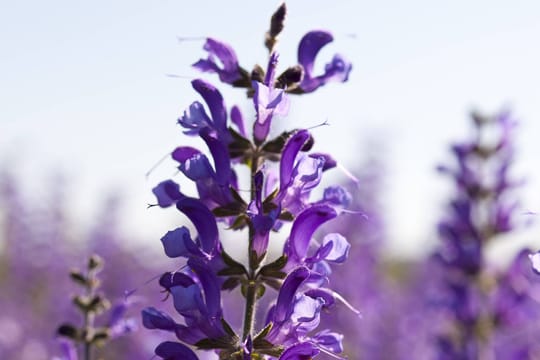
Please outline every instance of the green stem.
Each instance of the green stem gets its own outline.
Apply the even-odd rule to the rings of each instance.
[[[245,341],[248,336],[252,335],[253,328],[254,322],[254,317],[256,305],[256,291],[257,285],[254,280],[249,280],[246,292],[246,304],[244,318],[243,335],[242,339]]]

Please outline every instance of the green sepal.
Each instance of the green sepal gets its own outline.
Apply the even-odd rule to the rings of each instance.
[[[221,318],[220,320],[223,327],[226,333],[231,336],[231,340],[236,339],[236,341],[239,339],[237,334],[236,334],[232,328],[224,318]]]
[[[240,285],[241,281],[239,278],[235,277],[228,277],[224,282],[221,287],[221,290],[226,290],[230,291],[234,289],[239,285]]]
[[[264,265],[259,271],[259,275],[266,277],[282,279],[287,275],[282,270],[287,263],[288,259],[286,255],[283,255],[271,263]]]
[[[242,158],[244,163],[249,154],[253,151],[253,147],[250,141],[237,132],[233,128],[229,127],[228,130],[234,140],[229,144],[228,149],[231,158],[235,159],[236,158]]]
[[[286,131],[282,133],[274,139],[270,140],[263,145],[262,150],[266,153],[280,155],[287,141],[296,130],[291,131]],[[280,160],[278,155],[276,159],[269,158],[269,160],[276,161]]]
[[[255,351],[278,358],[282,353],[284,351],[284,347],[280,345],[275,345],[263,338],[259,338],[259,339],[253,341],[253,347]]]
[[[233,222],[229,228],[233,230],[238,230],[244,228],[248,223],[248,217],[244,214],[240,215],[233,221]]]
[[[254,341],[259,341],[260,339],[264,339],[268,334],[272,328],[273,327],[273,323],[271,322],[265,327],[254,337]]]
[[[79,329],[78,329],[73,325],[69,323],[64,323],[57,328],[56,333],[60,336],[66,337],[75,341],[80,341],[81,337],[81,333]]]
[[[247,271],[244,266],[244,265],[240,263],[235,260],[224,251],[222,251],[222,258],[225,263],[225,264],[229,267],[222,270],[221,270],[219,274],[223,271],[230,269],[228,274],[223,274],[226,275],[241,275],[246,274],[247,276]]]
[[[286,210],[285,210],[281,212],[279,216],[279,219],[285,221],[293,221],[294,219],[294,215],[288,211]]]
[[[197,348],[202,350],[221,349],[234,349],[236,346],[236,341],[232,341],[235,340],[229,336],[223,336],[218,338],[206,338],[201,340],[194,344]]]
[[[107,328],[98,328],[100,329],[95,329],[95,333],[94,331],[91,341],[89,342],[98,346],[103,346],[111,337],[110,330]]]
[[[281,282],[280,278],[269,278],[263,277],[262,279],[264,283],[276,290],[279,291],[282,285],[282,280]],[[287,277],[286,276],[285,272],[284,274],[283,272],[283,278]]]
[[[71,280],[85,287],[89,287],[90,286],[90,282],[88,278],[84,275],[77,269],[72,269],[74,270],[71,270],[69,275],[70,275]]]

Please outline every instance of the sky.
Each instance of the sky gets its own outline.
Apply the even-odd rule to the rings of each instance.
[[[47,193],[56,184],[45,179],[58,171],[70,181],[63,182],[73,216],[83,222],[94,214],[102,197],[112,192],[124,196],[124,228],[135,237],[154,244],[181,217],[173,211],[146,210],[146,204],[153,202],[151,187],[175,174],[174,162],[165,161],[148,177],[144,174],[166,154],[187,141],[176,124],[179,115],[198,95],[191,89],[190,80],[199,76],[212,81],[223,91],[228,106],[238,103],[246,114],[252,114],[252,104],[243,99],[243,93],[219,85],[215,76],[198,74],[190,65],[206,54],[202,51],[203,40],[179,41],[178,37],[214,37],[233,45],[244,67],[267,61],[262,39],[277,1],[264,1],[98,0],[91,2],[55,0],[3,2],[0,6],[0,166],[7,166],[20,175],[30,192]],[[509,108],[520,121],[515,174],[528,180],[521,197],[524,210],[540,211],[540,168],[538,164],[540,125],[540,3],[535,1],[503,1],[344,1],[288,0],[288,15],[278,48],[283,68],[296,62],[296,47],[303,34],[312,29],[331,30],[336,40],[320,53],[317,65],[319,69],[338,51],[354,64],[348,83],[330,85],[309,96],[293,98],[289,117],[279,120],[276,126],[312,126],[328,121],[331,125],[314,130],[318,150],[330,150],[340,163],[354,171],[370,151],[383,158],[387,171],[384,198],[390,240],[389,251],[398,256],[413,256],[426,251],[435,242],[435,225],[448,198],[448,181],[435,173],[435,165],[450,161],[447,145],[468,135],[468,114],[473,108],[489,114]],[[540,229],[536,224],[522,234],[521,241],[540,247]],[[370,147],[374,140],[382,146]]]

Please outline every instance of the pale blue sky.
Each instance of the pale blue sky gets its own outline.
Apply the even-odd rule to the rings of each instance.
[[[0,163],[15,167],[35,190],[50,169],[63,169],[72,181],[68,189],[75,216],[87,217],[102,192],[111,187],[121,188],[126,197],[126,227],[151,241],[157,241],[177,214],[145,210],[145,204],[151,200],[150,187],[174,173],[173,162],[163,164],[147,181],[143,174],[161,157],[184,140],[175,122],[182,110],[197,98],[188,81],[165,76],[172,73],[191,77],[199,76],[189,65],[204,55],[201,42],[177,42],[176,36],[212,36],[232,44],[245,67],[266,60],[262,40],[270,15],[279,2],[271,1],[75,1],[20,1],[0,4]],[[434,225],[445,201],[447,181],[434,173],[434,165],[448,159],[447,144],[467,134],[469,109],[476,108],[490,113],[510,106],[521,121],[516,172],[530,179],[523,196],[525,206],[533,211],[540,208],[540,168],[537,157],[540,153],[540,2],[532,1],[288,1],[289,14],[280,45],[282,66],[294,63],[297,43],[306,31],[316,28],[332,30],[337,40],[320,54],[321,65],[337,51],[348,57],[355,65],[348,84],[331,85],[310,96],[294,99],[289,118],[282,121],[284,126],[311,126],[328,119],[332,126],[316,129],[319,150],[330,149],[341,162],[352,169],[367,138],[378,133],[387,143],[388,190],[385,194],[395,253],[411,254],[422,250],[424,241],[433,240]],[[251,104],[242,101],[242,92],[226,90],[227,104],[240,103],[248,114]],[[540,245],[538,226],[524,236]]]

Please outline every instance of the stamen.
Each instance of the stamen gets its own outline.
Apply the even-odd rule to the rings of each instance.
[[[180,42],[184,42],[197,41],[206,40],[207,38],[208,37],[199,36],[187,37],[183,37],[177,36],[177,41]]]
[[[168,153],[165,155],[155,164],[145,173],[145,176],[147,179],[149,175],[160,165],[172,154],[170,153]]]

